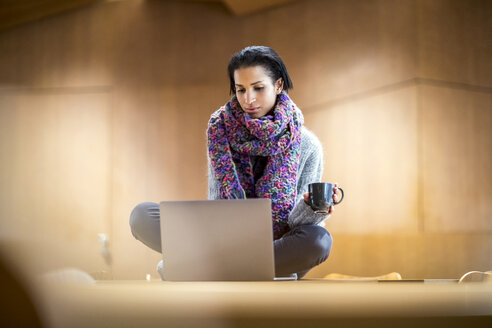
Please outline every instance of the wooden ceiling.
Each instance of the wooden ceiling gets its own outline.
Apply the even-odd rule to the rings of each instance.
[[[78,8],[92,3],[108,1],[115,1],[113,0],[0,0],[0,32],[19,25]],[[159,0],[162,1],[199,2],[221,3],[228,8],[231,14],[238,16],[255,13],[269,8],[282,5],[297,0]],[[131,0],[119,0],[122,1],[133,1]]]

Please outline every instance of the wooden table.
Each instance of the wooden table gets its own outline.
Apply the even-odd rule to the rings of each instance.
[[[459,284],[447,281],[407,282],[348,282],[340,283],[317,280],[258,282],[172,282],[150,281],[101,281],[94,284],[46,284],[41,287],[39,297],[45,322],[51,327],[379,327],[492,327],[492,284],[480,283]]]

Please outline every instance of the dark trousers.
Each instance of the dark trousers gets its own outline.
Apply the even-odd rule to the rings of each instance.
[[[274,241],[275,273],[278,276],[282,276],[297,272],[298,278],[302,277],[312,268],[325,261],[328,257],[331,249],[332,241],[332,237],[324,228],[317,225],[301,225],[294,228],[279,239]],[[162,252],[161,246],[160,225],[160,213],[158,203],[145,202],[136,206],[132,212],[130,218],[130,225],[133,236],[147,246],[158,252]]]

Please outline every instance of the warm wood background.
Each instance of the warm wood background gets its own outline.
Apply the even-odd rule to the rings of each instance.
[[[178,199],[205,199],[207,189],[205,131],[209,115],[229,98],[226,65],[231,54],[249,44],[263,44],[275,48],[287,63],[295,88],[290,94],[305,114],[306,124],[320,137],[325,149],[324,181],[337,181],[346,190],[346,197],[326,226],[335,239],[330,259],[310,273],[311,278],[334,272],[369,276],[397,270],[406,278],[456,278],[470,270],[492,269],[492,79],[492,5],[491,1],[423,0],[305,1],[235,18],[221,4],[162,1],[127,1],[103,2],[0,32],[0,242],[4,253],[38,273],[66,266],[77,267],[103,278],[143,279],[148,272],[155,276],[155,265],[161,256],[135,241],[129,230],[128,219],[132,208],[139,202]],[[101,257],[98,233],[108,234],[111,259]]]

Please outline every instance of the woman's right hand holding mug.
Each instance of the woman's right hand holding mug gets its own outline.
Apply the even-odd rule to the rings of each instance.
[[[315,213],[321,213],[327,215],[331,215],[334,211],[334,205],[338,204],[343,200],[344,194],[343,189],[338,187],[338,183],[331,184],[331,183],[321,183],[315,183],[309,184],[308,189],[309,191],[303,195],[305,203],[311,206]]]

